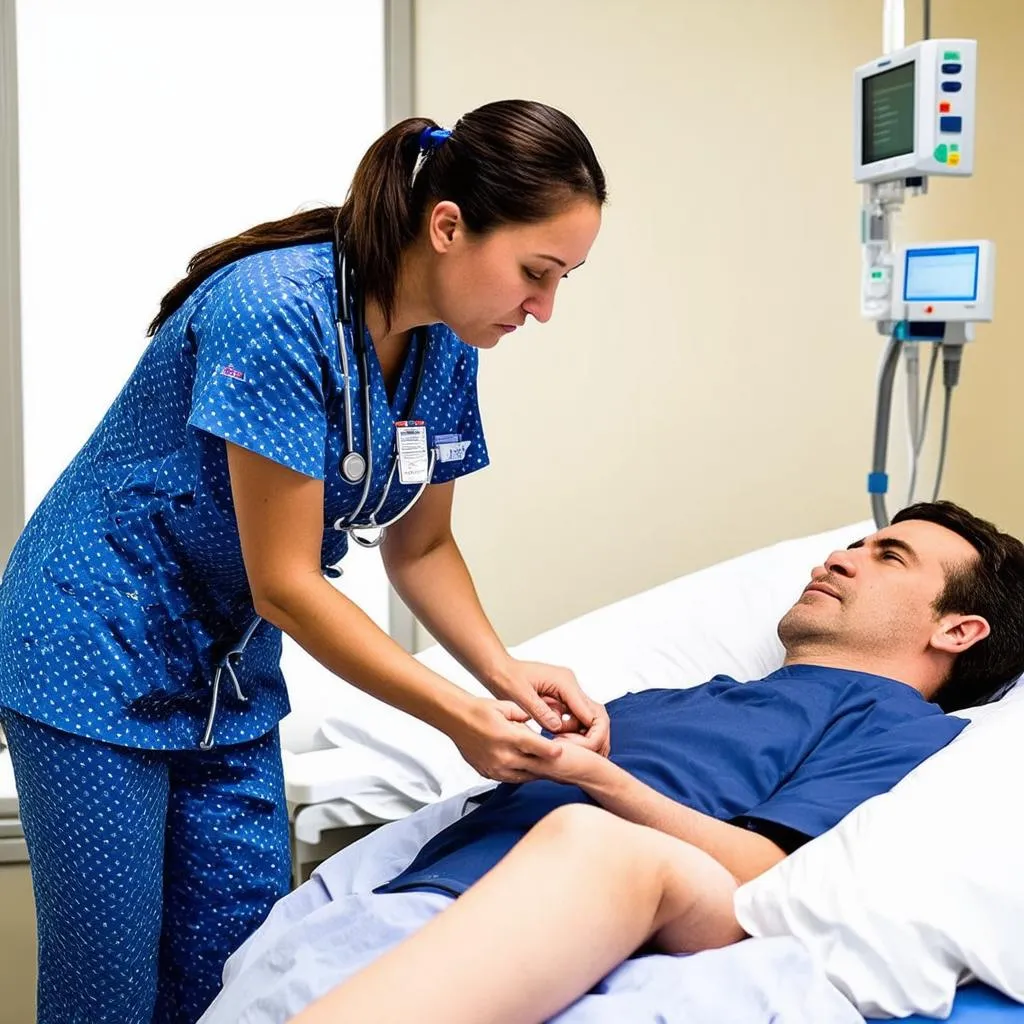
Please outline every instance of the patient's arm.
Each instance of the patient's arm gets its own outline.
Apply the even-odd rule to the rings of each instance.
[[[659,793],[615,764],[568,740],[560,738],[557,742],[563,745],[562,756],[545,762],[541,774],[553,780],[577,785],[603,807],[622,818],[653,828],[700,848],[729,870],[741,884],[761,874],[786,856],[782,849],[766,837],[699,812]]]
[[[627,823],[597,808],[578,804],[559,808],[537,825],[496,867],[421,930],[303,1011],[292,1024],[325,1024],[351,1020],[366,1024],[506,1024],[546,1020],[591,988],[604,975],[648,940],[667,952],[689,952],[731,944],[745,937],[732,912],[735,883],[729,873],[701,850],[652,830]]]

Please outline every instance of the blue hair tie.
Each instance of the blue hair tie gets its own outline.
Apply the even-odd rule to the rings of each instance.
[[[419,150],[410,179],[410,189],[412,188],[427,156],[445,142],[452,134],[450,129],[428,127],[423,129],[419,135]]]
[[[419,139],[419,148],[424,151],[430,151],[437,148],[441,145],[451,136],[451,129],[425,127],[420,134]]]

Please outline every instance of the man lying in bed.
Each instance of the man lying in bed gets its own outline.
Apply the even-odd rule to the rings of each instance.
[[[890,788],[912,769],[955,737],[967,722],[942,714],[996,699],[1024,668],[1024,545],[948,502],[905,508],[889,527],[828,557],[778,627],[787,654],[783,668],[756,682],[742,683],[721,676],[693,689],[643,691],[611,702],[612,752],[607,760],[563,736],[561,756],[537,764],[538,781],[502,785],[478,808],[435,836],[401,875],[378,889],[381,899],[435,901],[427,915],[448,907],[422,929],[295,1017],[302,1024],[332,1021],[529,1021],[549,1018],[640,947],[679,953],[724,945],[745,937],[732,912],[733,891],[833,825],[861,802]],[[368,960],[365,949],[337,967],[339,981]]]

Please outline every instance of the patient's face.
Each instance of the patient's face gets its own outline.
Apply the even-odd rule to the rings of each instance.
[[[944,589],[947,570],[975,561],[979,555],[968,542],[955,533],[939,525],[922,521],[909,521],[890,526],[842,550],[833,552],[823,564],[812,569],[810,584],[779,624],[779,636],[790,653],[796,645],[818,642],[847,649],[854,653],[869,652],[879,655],[905,655],[925,651],[938,619],[932,605]]]

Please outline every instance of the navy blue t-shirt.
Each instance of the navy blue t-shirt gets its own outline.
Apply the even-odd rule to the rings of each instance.
[[[946,715],[907,684],[873,674],[796,664],[747,684],[722,675],[690,689],[655,689],[626,695],[607,704],[613,730],[610,760],[663,795],[710,816],[765,833],[785,849],[826,831],[862,802],[893,787],[904,775],[952,740],[968,722]],[[375,892],[438,889],[458,895],[490,870],[538,820],[562,804],[596,802],[576,786],[542,780],[497,786],[484,804],[435,836],[401,874]]]

